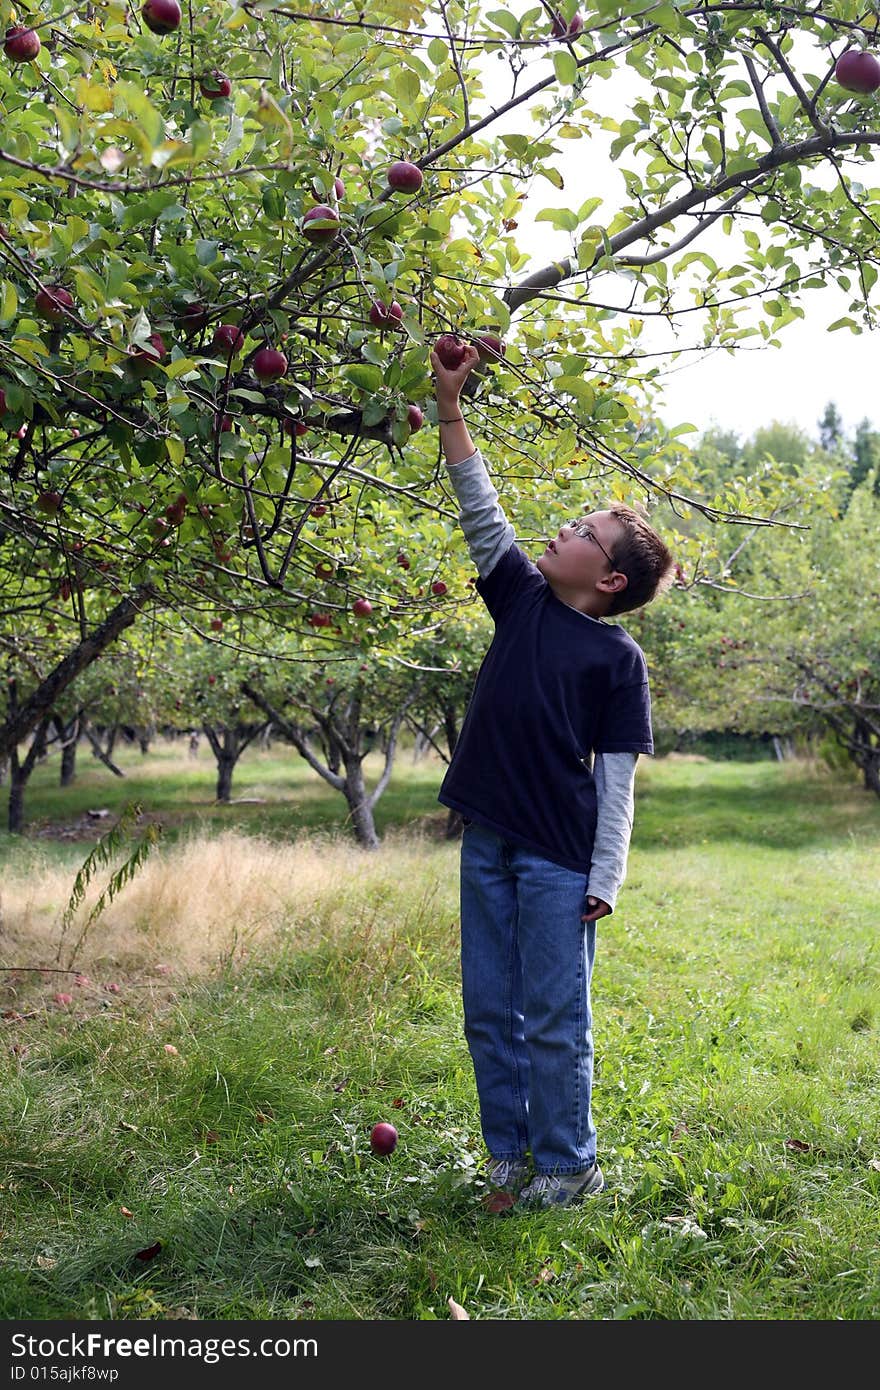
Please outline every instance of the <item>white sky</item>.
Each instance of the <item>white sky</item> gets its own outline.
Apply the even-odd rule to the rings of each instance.
[[[848,435],[866,417],[880,428],[880,408],[876,399],[877,335],[841,329],[829,334],[826,326],[848,312],[849,298],[834,284],[825,289],[808,291],[799,299],[806,315],[779,333],[780,349],[765,348],[760,338],[748,338],[736,352],[687,353],[673,366],[664,386],[665,403],[658,411],[669,426],[688,421],[702,430],[713,424],[737,431],[743,439],[774,420],[797,424],[815,439],[818,434],[817,423],[829,400],[838,406]],[[516,244],[533,258],[521,277],[573,250],[572,235],[554,230],[548,223],[534,224],[534,216],[542,207],[579,205],[591,194],[606,199],[592,220],[610,220],[624,198],[624,186],[607,153],[611,135],[594,140],[557,140],[561,153],[551,161],[566,180],[562,192],[540,176],[527,187],[528,198],[517,217]],[[612,80],[597,82],[590,106],[622,120],[640,80],[624,65]],[[471,115],[481,118],[491,106],[501,106],[511,97],[511,76],[507,63],[487,56],[483,66],[485,100],[474,104]],[[736,240],[709,231],[688,249],[706,248],[715,258],[729,260],[735,252]],[[521,107],[488,127],[486,135],[537,130]],[[520,77],[520,92],[552,71],[549,61],[529,55],[529,70]],[[664,351],[670,342],[669,330],[657,324],[643,334],[641,345]],[[872,170],[863,168],[855,176],[870,184]],[[684,330],[680,342],[695,342],[699,329],[692,337]]]

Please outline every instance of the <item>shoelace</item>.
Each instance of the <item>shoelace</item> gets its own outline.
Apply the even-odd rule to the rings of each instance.
[[[499,1160],[489,1170],[490,1181],[499,1186],[506,1186],[520,1169],[522,1165],[514,1160]]]
[[[542,1174],[535,1177],[530,1185],[529,1190],[530,1194],[541,1194],[559,1190],[561,1186],[560,1180],[555,1176]]]

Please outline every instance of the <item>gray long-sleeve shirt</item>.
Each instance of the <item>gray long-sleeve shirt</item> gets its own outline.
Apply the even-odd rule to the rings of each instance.
[[[588,894],[607,903],[612,911],[625,876],[633,821],[635,769],[638,755],[630,752],[596,753],[593,769],[597,800],[597,823],[588,883]],[[514,529],[506,516],[479,450],[468,458],[447,468],[461,509],[459,519],[473,561],[481,578],[487,576],[516,539]],[[584,622],[601,621],[582,613]]]

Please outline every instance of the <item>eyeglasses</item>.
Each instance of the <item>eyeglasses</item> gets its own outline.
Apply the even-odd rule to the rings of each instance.
[[[592,527],[589,523],[580,518],[577,518],[565,524],[570,527],[573,533],[579,537],[591,540],[597,545],[608,561],[613,570],[615,567],[614,560],[599,540]]]

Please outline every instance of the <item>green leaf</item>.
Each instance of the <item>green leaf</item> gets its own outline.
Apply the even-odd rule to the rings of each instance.
[[[586,221],[601,205],[604,200],[600,197],[593,197],[586,200],[578,209],[576,214],[579,222]]]
[[[265,396],[261,393],[242,388],[237,387],[231,389],[228,393],[230,397],[237,397],[257,405],[265,405]]]
[[[503,30],[513,39],[520,38],[519,23],[514,15],[505,10],[494,10],[486,13],[486,19],[490,21]]]
[[[553,64],[556,75],[560,83],[567,86],[574,85],[578,75],[578,68],[577,61],[570,51],[565,50],[556,52],[553,56]]]
[[[199,265],[205,267],[215,262],[217,257],[219,242],[198,238],[195,243],[196,254]]]
[[[544,177],[556,187],[561,190],[564,186],[564,182],[562,174],[557,170],[550,166],[543,165],[538,168],[536,172]]]
[[[531,141],[527,136],[518,134],[510,134],[500,136],[502,144],[508,152],[518,157],[528,154],[531,147]]]
[[[10,323],[15,319],[18,309],[18,297],[14,286],[10,281],[4,280],[2,286],[2,298],[0,298],[0,320],[4,323]]]
[[[558,392],[563,392],[571,396],[588,412],[592,410],[595,403],[595,389],[581,377],[567,375],[556,378],[553,383],[553,388]]]
[[[182,440],[174,436],[167,436],[165,440],[166,449],[171,460],[176,466],[180,466],[183,462],[185,457],[185,446]]]
[[[175,379],[189,372],[198,371],[198,365],[192,358],[182,357],[171,362],[166,368],[166,374],[171,379]]]
[[[437,67],[443,66],[449,58],[449,50],[447,44],[440,37],[435,37],[430,42],[427,50],[430,61]]]
[[[535,222],[548,221],[558,230],[574,231],[579,224],[578,214],[569,208],[547,208],[538,212],[535,217]]]
[[[370,392],[379,390],[383,384],[383,375],[377,366],[365,364],[356,364],[343,368],[342,374],[344,378],[359,389]]]

